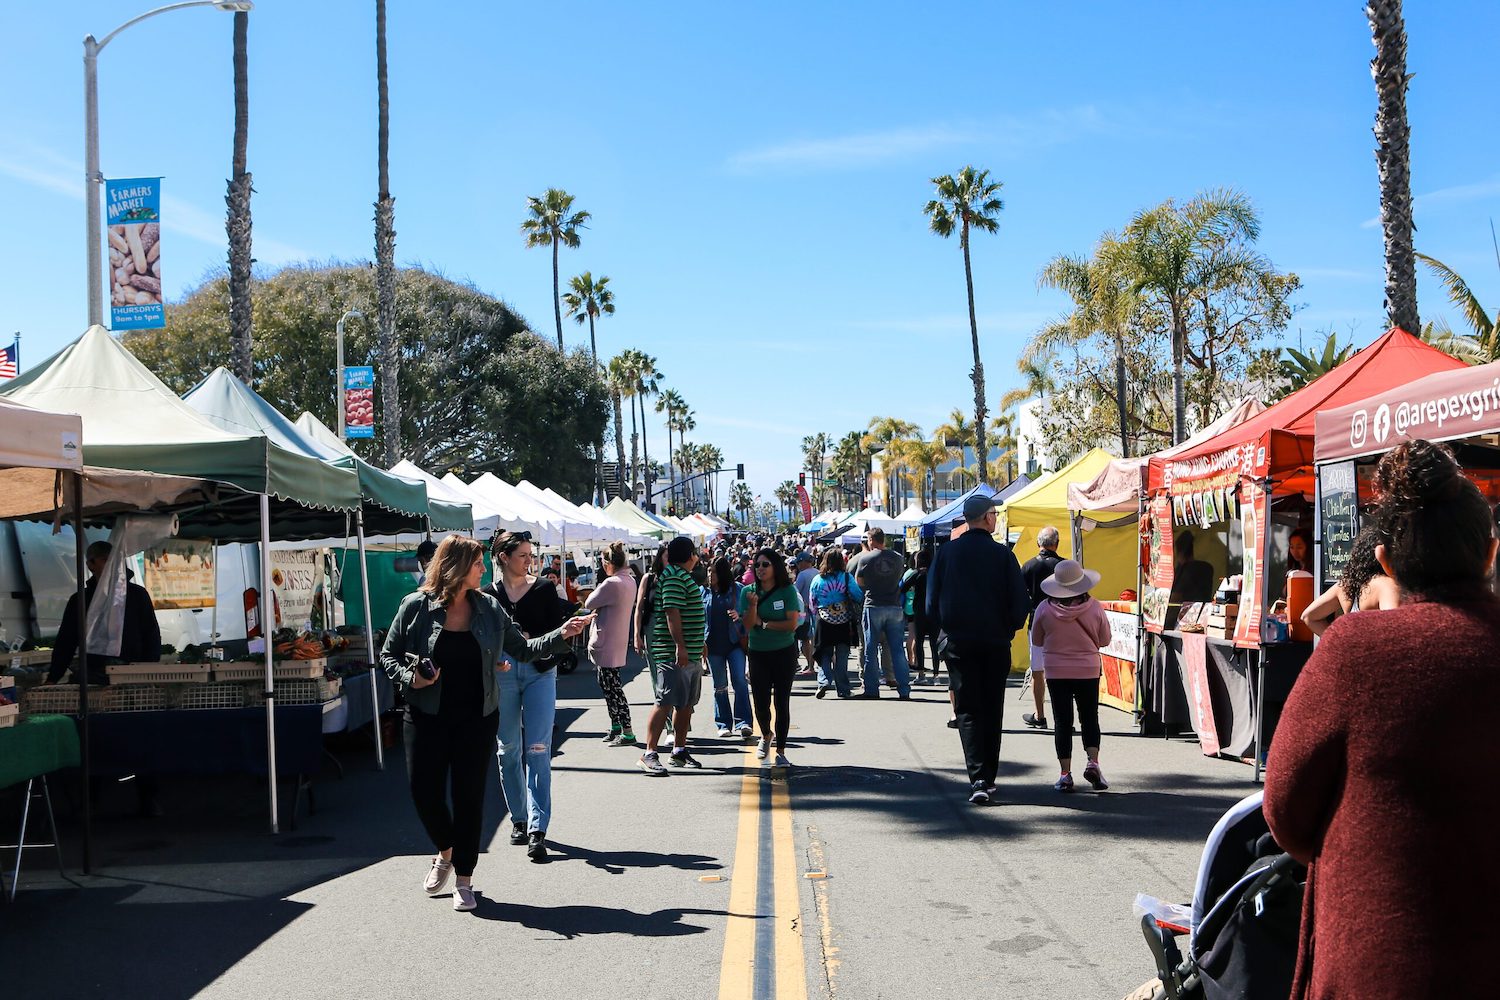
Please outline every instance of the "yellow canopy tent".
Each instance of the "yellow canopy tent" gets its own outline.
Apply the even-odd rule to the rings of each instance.
[[[1018,560],[1023,564],[1037,553],[1036,539],[1040,529],[1049,526],[1056,528],[1060,534],[1059,555],[1066,559],[1074,558],[1072,518],[1068,502],[1069,484],[1092,482],[1114,458],[1107,451],[1096,448],[1053,473],[1042,476],[1006,501],[1000,509],[997,536],[1010,538]],[[1134,533],[1130,532],[1102,533],[1098,541],[1091,536],[1085,546],[1085,566],[1102,574],[1101,582],[1092,592],[1100,600],[1113,600],[1124,590],[1135,588],[1138,556]],[[1012,661],[1015,669],[1029,668],[1029,642],[1024,634],[1018,632],[1012,647]]]

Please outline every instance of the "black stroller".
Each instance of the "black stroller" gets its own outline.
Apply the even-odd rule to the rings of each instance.
[[[1262,812],[1262,793],[1258,792],[1238,802],[1217,822],[1206,843],[1197,877],[1188,927],[1148,912],[1141,919],[1143,934],[1154,956],[1161,985],[1155,996],[1164,1000],[1237,1000],[1284,999],[1290,995],[1297,953],[1306,868],[1275,845]],[[1186,956],[1177,943],[1181,936],[1187,937]]]

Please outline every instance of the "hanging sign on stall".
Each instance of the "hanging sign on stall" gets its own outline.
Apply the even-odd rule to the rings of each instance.
[[[271,581],[277,600],[277,609],[280,619],[278,626],[301,628],[309,627],[313,618],[314,603],[321,575],[318,551],[291,551],[273,550],[271,557]]]
[[[1240,606],[1234,633],[1234,644],[1241,648],[1257,648],[1261,643],[1261,619],[1264,611],[1263,596],[1266,586],[1267,567],[1264,562],[1267,541],[1269,492],[1248,482],[1242,489],[1249,495],[1241,498],[1240,509],[1242,530],[1244,586],[1240,594]]]
[[[161,291],[160,194],[161,177],[106,180],[106,212],[111,304],[111,327],[114,331],[161,328],[166,325]]]
[[[143,552],[143,586],[151,596],[154,608],[158,610],[211,608],[216,605],[215,544],[211,541],[169,539]]]
[[[344,369],[345,439],[374,438],[374,368],[370,366],[349,366]]]
[[[1099,697],[1101,702],[1123,711],[1133,711],[1135,707],[1135,670],[1138,647],[1138,619],[1130,602],[1104,602],[1105,613],[1111,629],[1109,643],[1101,649],[1101,670]]]
[[[1145,571],[1141,601],[1142,614],[1148,631],[1159,633],[1163,629],[1174,576],[1173,499],[1164,494],[1158,494],[1151,499],[1148,517],[1141,520],[1142,542]]]
[[[1322,579],[1326,585],[1338,579],[1342,574],[1352,552],[1353,542],[1358,530],[1357,487],[1355,464],[1352,460],[1327,464],[1320,469],[1321,565]]]
[[[1182,635],[1182,671],[1189,691],[1191,712],[1202,752],[1206,756],[1216,756],[1221,748],[1212,703],[1207,664],[1207,639],[1202,633]]]

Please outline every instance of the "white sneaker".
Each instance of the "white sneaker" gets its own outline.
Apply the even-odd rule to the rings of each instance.
[[[452,896],[454,910],[464,912],[474,910],[477,905],[475,895],[471,884],[457,883]]]
[[[425,892],[430,895],[440,894],[446,887],[454,869],[451,862],[444,860],[440,857],[435,857],[423,887]]]
[[[766,759],[769,753],[769,740],[762,739],[758,744],[756,752],[756,757],[762,760]]]

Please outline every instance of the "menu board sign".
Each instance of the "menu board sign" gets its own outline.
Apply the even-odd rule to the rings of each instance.
[[[1324,586],[1339,578],[1349,560],[1358,527],[1357,480],[1354,460],[1325,464],[1319,469],[1321,529],[1321,579]]]

